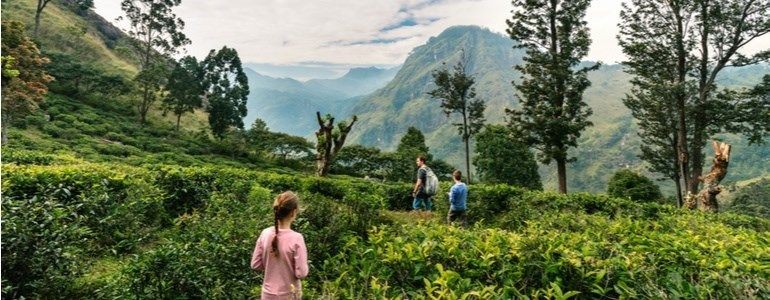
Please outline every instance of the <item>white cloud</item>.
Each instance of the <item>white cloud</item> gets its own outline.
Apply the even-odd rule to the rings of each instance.
[[[278,64],[294,64],[307,61],[317,61],[350,65],[393,65],[402,63],[410,51],[452,25],[477,25],[505,34],[505,20],[510,17],[511,3],[507,0],[321,0],[263,0],[259,1],[241,0],[220,1],[202,0],[185,0],[175,12],[187,22],[184,31],[193,42],[188,48],[188,53],[202,58],[212,49],[217,49],[226,45],[237,49],[243,61]],[[623,55],[616,40],[621,0],[595,0],[587,12],[587,19],[592,35],[593,43],[587,59],[612,63],[622,61]],[[95,0],[96,11],[112,21],[121,14],[119,0]],[[748,53],[770,48],[770,36],[749,45]],[[400,27],[385,32],[380,29],[394,26],[405,20],[416,25]],[[364,43],[367,41],[381,41],[381,43]]]

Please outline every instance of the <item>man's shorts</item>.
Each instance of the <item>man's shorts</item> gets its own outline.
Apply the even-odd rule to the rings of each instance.
[[[432,202],[430,198],[419,198],[415,197],[412,206],[414,210],[418,210],[423,209],[421,210],[431,211],[432,207]]]

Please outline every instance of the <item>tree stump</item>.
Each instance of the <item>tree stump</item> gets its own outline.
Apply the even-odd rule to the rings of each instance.
[[[703,183],[703,187],[697,196],[700,210],[704,211],[717,212],[718,208],[717,196],[721,191],[719,184],[723,179],[726,176],[729,163],[729,158],[731,149],[731,145],[721,142],[713,141],[712,143],[715,153],[712,167],[709,173],[704,176],[701,176],[700,179]]]

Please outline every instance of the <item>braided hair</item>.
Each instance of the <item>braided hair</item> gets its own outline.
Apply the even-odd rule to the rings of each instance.
[[[298,204],[299,200],[296,194],[290,191],[286,191],[286,192],[279,194],[274,201],[273,205],[274,215],[275,236],[271,244],[272,251],[275,256],[278,257],[278,241],[279,227],[278,229],[279,220],[282,220],[290,215],[294,210],[298,208]]]

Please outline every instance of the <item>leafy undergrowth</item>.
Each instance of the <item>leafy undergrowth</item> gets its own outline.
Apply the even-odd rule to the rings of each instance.
[[[468,199],[470,228],[444,226],[447,202],[445,193],[438,194],[432,215],[409,213],[411,184],[387,184],[352,178],[329,179],[221,166],[184,167],[168,165],[143,166],[84,162],[61,153],[48,156],[33,152],[13,152],[15,162],[2,167],[2,258],[3,298],[247,298],[259,296],[262,275],[248,268],[250,256],[258,232],[272,224],[270,205],[275,194],[289,189],[299,193],[303,210],[293,227],[304,235],[309,249],[311,272],[303,287],[307,298],[487,299],[502,298],[770,298],[770,222],[766,219],[730,213],[704,214],[652,203],[642,203],[586,193],[563,195],[502,185],[473,185]]]

